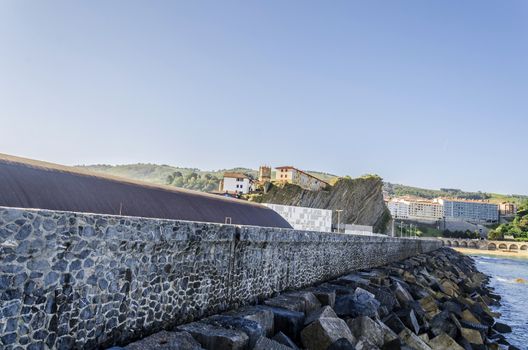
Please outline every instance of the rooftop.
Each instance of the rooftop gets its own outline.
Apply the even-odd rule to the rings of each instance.
[[[233,224],[288,228],[292,228],[280,215],[262,205],[235,199],[162,185],[158,185],[112,176],[102,175],[65,166],[7,155],[0,153],[0,206],[10,207],[29,208],[144,217],[218,223],[224,223],[226,217],[230,217]]]

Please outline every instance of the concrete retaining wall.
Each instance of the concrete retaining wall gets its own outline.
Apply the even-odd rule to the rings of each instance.
[[[13,349],[17,346],[29,349],[46,349],[93,348],[126,342],[154,331],[268,297],[275,292],[302,287],[336,277],[355,269],[376,266],[439,248],[442,243],[438,240],[415,240],[373,236],[359,236],[255,227],[243,227],[192,222],[6,208],[0,208],[0,344],[3,349]]]

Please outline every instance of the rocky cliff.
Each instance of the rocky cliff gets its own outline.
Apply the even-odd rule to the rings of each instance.
[[[391,217],[389,212],[383,200],[382,188],[383,184],[381,178],[377,176],[366,176],[359,178],[339,178],[333,185],[322,191],[313,191],[305,190],[296,185],[288,184],[270,185],[265,194],[252,197],[252,200],[263,203],[269,203],[298,206],[333,210],[342,209],[341,218],[341,222],[348,224],[368,225],[374,227],[375,232],[385,232]],[[333,225],[337,225],[337,215],[333,215]]]

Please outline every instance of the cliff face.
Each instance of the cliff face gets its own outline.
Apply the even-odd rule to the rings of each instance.
[[[382,187],[382,179],[376,176],[368,176],[354,179],[346,178],[339,178],[334,185],[323,191],[313,191],[305,190],[296,185],[288,184],[272,185],[265,194],[255,197],[254,200],[263,203],[269,203],[298,206],[333,210],[342,209],[341,218],[341,223],[351,224],[368,225],[374,227],[375,232],[385,232],[390,218],[390,214],[383,200]],[[337,225],[337,215],[333,215],[333,225]]]

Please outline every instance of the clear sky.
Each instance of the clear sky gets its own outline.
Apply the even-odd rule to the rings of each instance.
[[[284,165],[354,176],[375,172],[388,181],[432,188],[447,187],[475,190],[528,194],[527,138],[528,134],[528,2],[524,0],[426,1],[349,1],[241,1],[48,1],[2,0],[0,4],[0,152],[66,164],[150,162],[209,169],[243,166],[256,168],[259,164]]]

